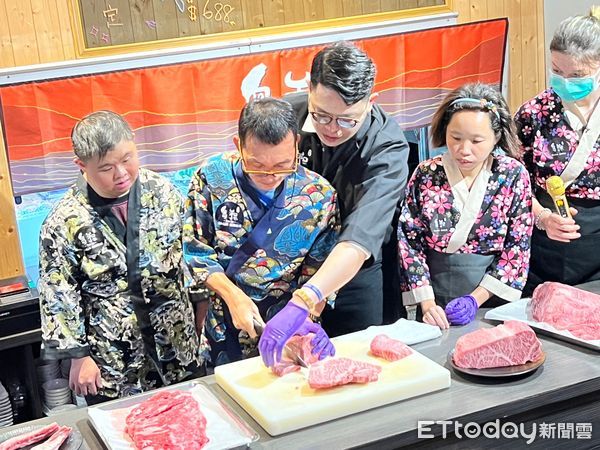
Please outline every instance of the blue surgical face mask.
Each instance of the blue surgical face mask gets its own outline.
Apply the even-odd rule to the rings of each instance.
[[[550,74],[550,85],[563,101],[568,102],[573,102],[584,99],[586,97],[599,87],[598,75],[599,71],[595,74],[587,77],[575,78],[566,78],[552,72]]]

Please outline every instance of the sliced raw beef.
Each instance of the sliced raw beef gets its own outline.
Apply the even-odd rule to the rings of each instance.
[[[586,340],[600,340],[600,295],[589,292],[570,286],[554,282],[547,282],[538,286],[534,292],[529,307],[529,315],[531,319],[549,324],[559,330],[567,330],[577,337]]]
[[[56,423],[53,423],[42,428],[9,439],[0,444],[0,450],[15,450],[37,443],[47,438],[59,430],[60,426]]]
[[[209,441],[206,432],[206,420],[192,394],[185,392],[174,390],[160,392],[134,408],[126,418],[126,432],[133,439],[136,449],[187,450],[199,450]]]
[[[66,440],[69,436],[73,428],[66,426],[62,426],[53,434],[52,434],[50,438],[44,442],[40,444],[34,446],[29,450],[58,450],[61,446]]]
[[[373,381],[377,381],[381,368],[380,366],[360,361],[356,361],[348,358],[330,358],[314,364],[310,366],[308,383],[312,389],[322,389],[352,383],[365,383]]]
[[[289,360],[282,358],[282,360],[271,367],[272,372],[277,376],[281,377],[287,374],[295,372],[300,370],[300,366]]]
[[[362,384],[379,380],[378,379],[378,376],[382,369],[381,366],[359,361],[347,359],[352,362],[353,366],[350,370],[352,375],[351,383],[360,383]]]
[[[492,328],[480,329],[460,337],[456,344],[453,359],[455,364],[459,367],[476,369],[502,367],[524,364],[529,361],[537,360],[542,355],[542,347],[533,330],[523,322],[511,320]]]
[[[306,364],[310,365],[318,361],[318,355],[312,355],[312,346],[311,341],[315,335],[314,333],[310,333],[304,336],[294,336],[290,338],[286,345],[290,350],[299,355]],[[286,374],[300,370],[300,366],[291,361],[285,354],[285,350],[284,350],[281,361],[273,366],[271,370],[278,376],[282,376]]]
[[[397,361],[411,354],[412,352],[411,348],[402,342],[391,338],[384,334],[381,334],[372,339],[370,346],[370,350],[373,355],[383,358],[389,361]]]

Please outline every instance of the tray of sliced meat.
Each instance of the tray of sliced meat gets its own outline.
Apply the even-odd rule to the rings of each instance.
[[[28,425],[15,427],[0,434],[0,450],[27,450],[31,449],[42,450],[75,450],[79,449],[83,441],[82,435],[78,431],[67,426],[61,426],[55,423],[48,425]]]
[[[485,319],[496,321],[518,320],[526,323],[539,332],[568,342],[600,352],[600,296],[586,291],[557,283],[544,283],[535,290],[533,299],[526,298],[503,305],[486,312]]]
[[[195,380],[95,406],[88,408],[88,414],[94,427],[108,449],[113,450],[131,450],[146,447],[150,443],[156,448],[165,448],[187,450],[244,448],[258,439],[258,434],[250,427],[225,404],[218,399],[202,381]]]

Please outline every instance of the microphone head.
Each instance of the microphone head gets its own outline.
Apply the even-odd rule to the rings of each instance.
[[[563,180],[558,176],[550,176],[546,181],[546,188],[548,192],[552,197],[564,195],[565,193],[565,186]]]

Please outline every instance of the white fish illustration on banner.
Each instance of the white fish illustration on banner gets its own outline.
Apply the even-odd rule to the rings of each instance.
[[[265,63],[260,63],[251,69],[244,79],[242,80],[241,89],[242,94],[247,102],[261,98],[269,97],[271,93],[270,87],[266,86],[261,86],[261,83],[267,71],[267,67]]]

